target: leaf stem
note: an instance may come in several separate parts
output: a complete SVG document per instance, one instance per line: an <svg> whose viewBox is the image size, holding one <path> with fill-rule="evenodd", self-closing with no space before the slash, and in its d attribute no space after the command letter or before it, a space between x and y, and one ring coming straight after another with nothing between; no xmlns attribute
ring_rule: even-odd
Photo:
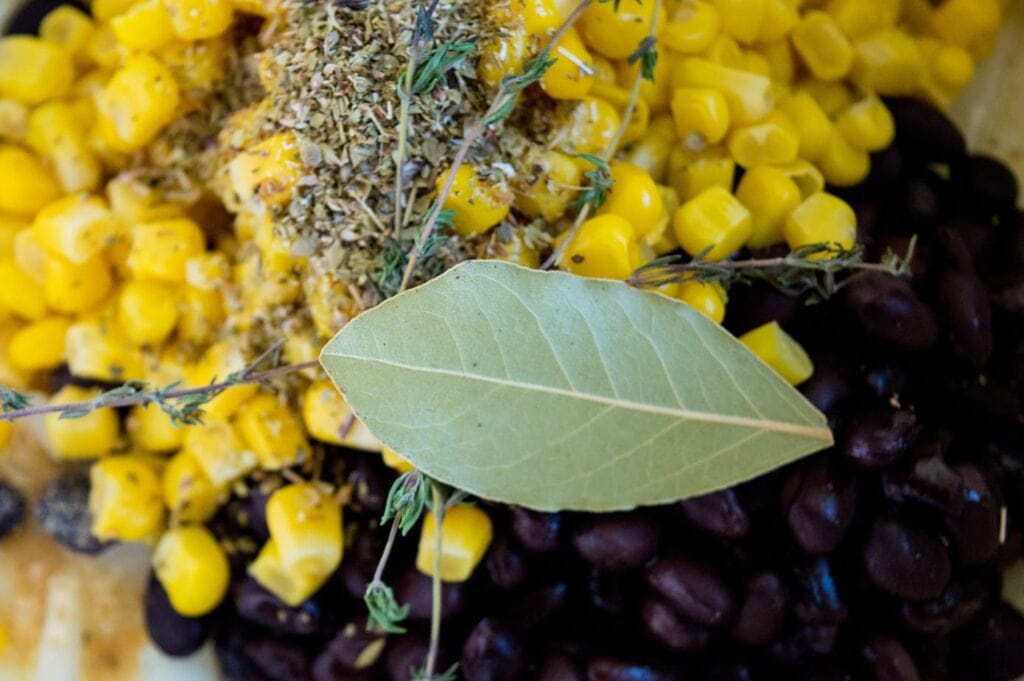
<svg viewBox="0 0 1024 681"><path fill-rule="evenodd" d="M432 487L432 500L435 528L434 562L432 580L432 602L430 636L430 642L425 667L425 677L432 680L436 666L440 643L442 612L442 589L441 570L443 543L443 522L445 511L445 505L439 485L435 483Z"/></svg>
<svg viewBox="0 0 1024 681"><path fill-rule="evenodd" d="M399 523L399 519L395 518L392 522L388 536L380 558L376 567L371 583L383 584L383 574L394 546L398 531Z"/></svg>

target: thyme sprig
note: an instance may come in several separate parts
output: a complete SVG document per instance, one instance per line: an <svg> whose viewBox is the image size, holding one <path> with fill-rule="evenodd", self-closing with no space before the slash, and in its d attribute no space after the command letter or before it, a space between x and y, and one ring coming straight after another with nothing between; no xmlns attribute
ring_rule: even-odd
<svg viewBox="0 0 1024 681"><path fill-rule="evenodd" d="M455 663L445 671L428 676L425 669L415 670L411 677L411 681L457 681L458 677L457 675L459 664Z"/></svg>
<svg viewBox="0 0 1024 681"><path fill-rule="evenodd" d="M30 404L29 398L24 394L6 386L0 385L0 408L2 408L2 412L15 411L21 410L27 408Z"/></svg>
<svg viewBox="0 0 1024 681"><path fill-rule="evenodd" d="M457 68L471 56L477 49L476 43L469 41L462 42L445 42L432 49L425 61L417 67L412 87L412 94L419 95L428 93L434 89L446 75L450 71Z"/></svg>
<svg viewBox="0 0 1024 681"><path fill-rule="evenodd" d="M611 176L609 163L604 159L596 155L585 153L575 155L593 164L594 168L583 174L590 182L569 205L575 207L591 206L594 210L598 210L606 202L608 193L613 186L614 182Z"/></svg>
<svg viewBox="0 0 1024 681"><path fill-rule="evenodd" d="M653 83L655 80L655 76L654 72L656 67L659 55L655 48L656 44L656 38L652 35L647 35L640 43L637 48L627 59L629 65L635 65L637 62L641 62L640 71L641 77Z"/></svg>

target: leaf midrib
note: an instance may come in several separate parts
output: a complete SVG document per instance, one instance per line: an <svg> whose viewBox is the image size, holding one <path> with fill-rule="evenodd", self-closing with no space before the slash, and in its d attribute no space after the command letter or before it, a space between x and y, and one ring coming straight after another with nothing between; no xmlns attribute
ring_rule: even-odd
<svg viewBox="0 0 1024 681"><path fill-rule="evenodd" d="M720 424L790 434L820 440L831 444L833 439L830 429L767 419L761 419L678 408L666 407L549 386L540 384L517 381L463 371L417 366L380 358L333 353L326 356L375 363L411 371L472 380L516 389L543 393L602 404L638 412L668 416L681 420Z"/></svg>

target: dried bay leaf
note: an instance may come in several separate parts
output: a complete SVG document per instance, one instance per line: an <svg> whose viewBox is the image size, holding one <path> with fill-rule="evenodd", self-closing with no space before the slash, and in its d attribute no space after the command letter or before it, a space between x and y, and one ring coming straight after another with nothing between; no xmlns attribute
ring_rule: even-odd
<svg viewBox="0 0 1024 681"><path fill-rule="evenodd" d="M354 319L323 350L320 361L372 432L430 476L481 497L546 510L608 511L667 502L740 483L833 443L824 417L794 389L725 331L687 305L619 283L527 269L500 261L467 261L426 284L391 299Z"/></svg>

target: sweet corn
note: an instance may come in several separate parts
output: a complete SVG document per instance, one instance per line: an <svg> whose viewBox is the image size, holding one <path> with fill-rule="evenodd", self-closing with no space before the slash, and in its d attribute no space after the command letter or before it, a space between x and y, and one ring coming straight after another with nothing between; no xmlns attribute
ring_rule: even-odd
<svg viewBox="0 0 1024 681"><path fill-rule="evenodd" d="M816 10L811 10L803 15L799 24L791 33L792 44L804 63L817 79L828 81L833 81L842 78L848 74L853 63L854 51L849 41L829 13Z"/></svg>
<svg viewBox="0 0 1024 681"><path fill-rule="evenodd" d="M66 345L67 363L73 375L111 382L122 382L126 380L144 379L145 369L142 355L123 335L117 325L98 319L86 319L72 324L66 335Z"/></svg>
<svg viewBox="0 0 1024 681"><path fill-rule="evenodd" d="M20 327L17 323L11 320L6 320L4 324L0 324L0 384L19 390L27 390L30 386L32 375L16 368L10 363L7 349L11 338Z"/></svg>
<svg viewBox="0 0 1024 681"><path fill-rule="evenodd" d="M381 448L382 459L385 465L401 474L415 470L415 466L404 457L391 448L385 446Z"/></svg>
<svg viewBox="0 0 1024 681"><path fill-rule="evenodd" d="M116 16L125 12L138 0L94 0L90 3L92 16L99 22L106 22Z"/></svg>
<svg viewBox="0 0 1024 681"><path fill-rule="evenodd" d="M556 60L544 74L540 82L542 88L547 95L555 99L580 99L589 93L594 81L593 57L575 29L570 27L554 47L551 54ZM635 49L635 45L629 49Z"/></svg>
<svg viewBox="0 0 1024 681"><path fill-rule="evenodd" d="M289 131L273 135L235 157L228 165L228 171L234 192L241 201L248 202L255 197L272 206L285 204L291 200L302 172L303 165L294 133Z"/></svg>
<svg viewBox="0 0 1024 681"><path fill-rule="evenodd" d="M0 421L0 450L2 450L8 446L9 446L13 438L14 427L12 421Z"/></svg>
<svg viewBox="0 0 1024 681"><path fill-rule="evenodd" d="M882 150L891 144L895 135L895 124L891 114L880 98L871 95L854 104L841 114L836 121L837 130L851 146L873 152Z"/></svg>
<svg viewBox="0 0 1024 681"><path fill-rule="evenodd" d="M197 255L189 259L186 263L186 283L190 286L203 291L212 291L221 288L227 281L230 270L230 266L224 253L217 251L213 251Z"/></svg>
<svg viewBox="0 0 1024 681"><path fill-rule="evenodd" d="M702 54L703 58L725 67L741 70L745 70L746 62L743 50L735 39L725 34L717 36ZM677 77L673 73L674 81Z"/></svg>
<svg viewBox="0 0 1024 681"><path fill-rule="evenodd" d="M975 69L974 58L968 51L961 47L953 45L939 44L934 50L928 59L928 72L934 82L945 91L955 94L960 92L974 77Z"/></svg>
<svg viewBox="0 0 1024 681"><path fill-rule="evenodd" d="M342 559L344 545L342 533L342 514L339 501L325 489L313 483L299 483L285 486L272 494L266 505L266 520L271 537L277 546L281 564L288 570L298 573L328 575L333 572Z"/></svg>
<svg viewBox="0 0 1024 681"><path fill-rule="evenodd" d="M19 231L15 236L12 244L14 259L18 267L35 281L41 284L45 281L45 263L48 256L47 252L40 244L34 231L30 226Z"/></svg>
<svg viewBox="0 0 1024 681"><path fill-rule="evenodd" d="M248 447L255 452L261 467L270 470L276 470L304 460L310 454L310 448L301 424L292 411L273 394L265 393L255 396L240 406L235 421L239 433Z"/></svg>
<svg viewBox="0 0 1024 681"><path fill-rule="evenodd" d="M681 148L673 149L669 161L669 183L677 192L680 200L685 202L697 196L710 187L720 187L728 191L732 189L736 164L732 157L726 154L718 147L711 147L695 155Z"/></svg>
<svg viewBox="0 0 1024 681"><path fill-rule="evenodd" d="M720 260L732 254L745 244L752 231L752 217L750 211L727 190L716 186L708 189L681 205L674 216L674 232L679 243L686 252L693 256L701 255L709 260Z"/></svg>
<svg viewBox="0 0 1024 681"><path fill-rule="evenodd" d="M854 97L849 87L843 82L829 82L810 78L797 82L797 92L801 91L811 96L825 114L830 117L836 115L853 103Z"/></svg>
<svg viewBox="0 0 1024 681"><path fill-rule="evenodd" d="M799 187L784 171L772 166L759 166L748 171L741 180L736 191L736 198L750 211L752 218L752 232L746 244L753 249L759 249L784 241L782 229L787 217L803 201Z"/></svg>
<svg viewBox="0 0 1024 681"><path fill-rule="evenodd" d="M495 232L488 246L487 253L488 257L513 263L527 268L536 269L541 265L538 250L530 244L521 229L509 235L505 235Z"/></svg>
<svg viewBox="0 0 1024 681"><path fill-rule="evenodd" d="M578 19L579 31L586 43L595 51L611 59L622 59L630 56L642 40L648 35L654 12L654 3L637 0L621 0L617 3L606 2L592 3Z"/></svg>
<svg viewBox="0 0 1024 681"><path fill-rule="evenodd" d="M690 279L680 282L674 294L678 299L710 318L717 324L721 324L725 317L726 301L725 292L721 285L714 282L702 282Z"/></svg>
<svg viewBox="0 0 1024 681"><path fill-rule="evenodd" d="M78 313L86 311L102 302L112 289L113 282L109 266L101 256L95 256L81 263L74 263L52 254L45 262L43 290L47 304L56 311L66 313Z"/></svg>
<svg viewBox="0 0 1024 681"><path fill-rule="evenodd" d="M670 154L676 138L675 132L676 124L672 116L668 115L661 115L652 120L644 136L630 147L625 156L626 160L646 170L655 180L660 182L665 180L667 174Z"/></svg>
<svg viewBox="0 0 1024 681"><path fill-rule="evenodd" d="M527 35L524 28L514 28L505 33L489 37L483 40L480 47L480 55L477 67L477 76L485 86L492 90L497 90L503 78L520 72L527 56Z"/></svg>
<svg viewBox="0 0 1024 681"><path fill-rule="evenodd" d="M802 347L774 321L772 321L742 335L739 340L764 362L792 385L799 385L812 376L814 367L811 360Z"/></svg>
<svg viewBox="0 0 1024 681"><path fill-rule="evenodd" d="M854 44L855 60L851 74L851 80L863 90L885 96L910 95L916 92L925 72L925 63L920 47L916 41L904 32L895 28L880 30Z"/></svg>
<svg viewBox="0 0 1024 681"><path fill-rule="evenodd" d="M171 70L179 84L187 107L191 110L199 106L198 99L224 79L229 49L229 43L221 37L196 42L178 43L172 45L161 52L162 59Z"/></svg>
<svg viewBox="0 0 1024 681"><path fill-rule="evenodd" d="M749 44L755 42L760 34L766 18L766 0L713 0L720 19L721 30L742 43Z"/></svg>
<svg viewBox="0 0 1024 681"><path fill-rule="evenodd" d="M225 486L255 469L258 463L255 453L245 447L235 427L228 421L208 420L201 424L185 427L184 432L184 444L183 449L191 455L214 485L218 487Z"/></svg>
<svg viewBox="0 0 1024 681"><path fill-rule="evenodd" d="M26 104L37 104L46 100L63 97L70 91L74 76L72 53L64 47L36 37L17 35L0 38L0 96L12 98Z"/></svg>
<svg viewBox="0 0 1024 681"><path fill-rule="evenodd" d="M274 539L270 539L265 544L255 560L249 565L248 572L263 588L272 593L289 606L298 606L316 593L330 576L318 573L303 573L288 569L281 562L280 551Z"/></svg>
<svg viewBox="0 0 1024 681"><path fill-rule="evenodd" d="M598 215L616 215L625 219L633 226L637 238L643 239L656 228L664 213L664 207L656 183L646 171L630 163L623 161L616 161L611 164L610 169L613 184L608 194L607 199L598 212Z"/></svg>
<svg viewBox="0 0 1024 681"><path fill-rule="evenodd" d="M0 139L5 139L9 141L21 141L27 132L29 111L28 107L14 99L6 98L0 98Z"/></svg>
<svg viewBox="0 0 1024 681"><path fill-rule="evenodd" d="M164 502L172 517L179 522L203 523L214 515L221 500L222 494L206 475L198 463L188 451L182 451L170 458L162 474L162 485Z"/></svg>
<svg viewBox="0 0 1024 681"><path fill-rule="evenodd" d="M853 146L836 130L830 137L828 146L824 155L817 160L817 164L829 184L839 187L847 187L855 185L864 180L870 171L870 157L867 151Z"/></svg>
<svg viewBox="0 0 1024 681"><path fill-rule="evenodd" d="M745 125L762 119L772 110L773 98L770 78L721 65L701 58L687 58L681 62L676 72L674 81L677 87L684 86L718 89L723 93L729 106L732 123L736 125Z"/></svg>
<svg viewBox="0 0 1024 681"><path fill-rule="evenodd" d="M132 281L125 284L118 297L118 322L128 338L137 345L157 345L168 337L177 323L178 311L174 290L169 286L155 282L143 281Z"/></svg>
<svg viewBox="0 0 1024 681"><path fill-rule="evenodd" d="M113 150L127 153L139 150L151 142L165 125L173 120L179 101L179 89L172 73L163 63L148 55L136 54L125 59L123 65L115 71L108 83L96 98L98 128L103 141Z"/></svg>
<svg viewBox="0 0 1024 681"><path fill-rule="evenodd" d="M788 215L784 228L784 233L788 246L794 250L813 244L826 243L846 249L852 248L856 239L856 217L852 208L842 200L828 193L818 193L806 199ZM816 258L829 258L828 253L809 256Z"/></svg>
<svg viewBox="0 0 1024 681"><path fill-rule="evenodd" d="M455 211L453 226L460 235L466 237L487 231L505 219L510 208L494 188L488 186L477 175L476 171L472 166L464 164L457 169L450 191L443 204L443 209ZM438 192L448 180L448 171L437 179Z"/></svg>
<svg viewBox="0 0 1024 681"><path fill-rule="evenodd" d="M173 423L171 417L155 405L140 405L132 408L126 420L126 428L133 445L144 451L160 453L173 451L181 447L183 442L183 429Z"/></svg>
<svg viewBox="0 0 1024 681"><path fill-rule="evenodd" d="M32 371L51 370L60 365L65 359L65 336L71 322L67 317L48 317L27 325L19 330L11 337L8 348L9 360L15 368L28 372Z"/></svg>
<svg viewBox="0 0 1024 681"><path fill-rule="evenodd" d="M743 56L744 62L743 70L751 73L770 78L772 77L772 68L765 56L754 50L749 50L744 52Z"/></svg>
<svg viewBox="0 0 1024 681"><path fill-rule="evenodd" d="M161 538L154 551L153 566L155 575L165 590L172 607L181 615L187 617L199 617L210 612L220 604L227 592L230 580L230 567L226 554L210 531L200 525L189 525L168 530Z"/></svg>
<svg viewBox="0 0 1024 681"><path fill-rule="evenodd" d="M888 11L886 5L900 3L889 3L884 0L830 0L827 5L827 10L846 37L852 41L865 37L883 29L891 26L890 20L895 21L896 13Z"/></svg>
<svg viewBox="0 0 1024 681"><path fill-rule="evenodd" d="M720 22L718 12L713 4L700 0L681 0L671 12L659 35L659 40L667 47L682 54L698 54L706 50L712 43L719 32Z"/></svg>
<svg viewBox="0 0 1024 681"><path fill-rule="evenodd" d="M716 89L683 87L675 90L670 104L678 138L682 140L685 147L692 151L700 151L706 144L716 144L722 140L728 132L730 125L729 109L724 95Z"/></svg>
<svg viewBox="0 0 1024 681"><path fill-rule="evenodd" d="M665 209L663 217L659 222L658 228L647 236L646 242L652 249L655 256L660 256L675 250L679 247L672 226L673 218L680 204L678 193L673 188L662 185L657 185Z"/></svg>
<svg viewBox="0 0 1024 681"><path fill-rule="evenodd" d="M761 44L783 41L799 23L800 19L798 8L800 3L795 0L765 0L763 19L757 37L757 42Z"/></svg>
<svg viewBox="0 0 1024 681"><path fill-rule="evenodd" d="M787 40L779 40L759 46L759 51L766 61L768 66L768 75L775 83L792 83L796 75L796 64L792 48ZM781 2L785 0L774 0Z"/></svg>
<svg viewBox="0 0 1024 681"><path fill-rule="evenodd" d="M210 343L216 336L217 332L225 318L225 313L220 290L205 290L186 285L180 303L177 330L177 338L182 341L203 345Z"/></svg>
<svg viewBox="0 0 1024 681"><path fill-rule="evenodd" d="M557 151L544 151L531 167L534 178L526 191L517 194L515 198L515 206L518 211L531 218L540 217L549 222L553 222L564 215L576 193L575 187L580 186L582 178L580 166L570 157Z"/></svg>
<svg viewBox="0 0 1024 681"><path fill-rule="evenodd" d="M113 239L116 229L111 212L102 198L82 193L77 193L62 198L44 207L37 215L33 225L33 232L38 244L51 254L77 265L81 265L95 258Z"/></svg>
<svg viewBox="0 0 1024 681"><path fill-rule="evenodd" d="M760 122L736 128L730 135L728 142L729 151L738 164L747 169L762 165L787 163L796 159L799 148L799 133L792 121L782 111L773 111L767 118Z"/></svg>
<svg viewBox="0 0 1024 681"><path fill-rule="evenodd" d="M777 166L788 177L796 184L803 199L823 190L825 184L824 177L818 168L805 160L799 159L797 161Z"/></svg>
<svg viewBox="0 0 1024 681"><path fill-rule="evenodd" d="M552 0L523 0L523 18L526 31L530 36L544 36L558 27L561 22L560 12L556 2Z"/></svg>
<svg viewBox="0 0 1024 681"><path fill-rule="evenodd" d="M178 37L184 40L193 41L209 38L219 35L228 29L232 22L233 14L233 8L230 0L163 0L166 10L170 15L173 28Z"/></svg>
<svg viewBox="0 0 1024 681"><path fill-rule="evenodd" d="M101 68L106 69L117 67L127 49L120 45L112 29L109 24L100 24L95 28L86 45L85 53L89 61Z"/></svg>
<svg viewBox="0 0 1024 681"><path fill-rule="evenodd" d="M440 529L442 542L440 561L440 578L446 582L463 582L468 580L490 546L493 534L492 523L487 514L479 506L457 505L445 511ZM424 516L416 560L416 567L421 573L432 576L435 570L436 520L432 511Z"/></svg>
<svg viewBox="0 0 1024 681"><path fill-rule="evenodd" d="M142 51L158 51L173 42L176 37L170 15L162 0L144 0L133 5L123 13L110 20L109 24L119 44L131 50Z"/></svg>
<svg viewBox="0 0 1024 681"><path fill-rule="evenodd" d="M185 267L189 259L203 252L205 248L205 238L202 231L196 223L186 218L178 218L138 224L131 230L131 246L127 261L127 266L132 275L138 278L171 283L181 283L185 281Z"/></svg>
<svg viewBox="0 0 1024 681"><path fill-rule="evenodd" d="M797 91L793 95L782 100L779 107L781 111L787 115L799 133L799 145L798 152L800 157L813 161L821 157L827 150L830 138L833 133L833 125L826 114L816 100L808 92Z"/></svg>
<svg viewBox="0 0 1024 681"><path fill-rule="evenodd" d="M49 171L35 156L16 146L0 144L0 212L31 216L44 206L58 198L61 192L57 183Z"/></svg>
<svg viewBox="0 0 1024 681"><path fill-rule="evenodd" d="M602 153L610 143L620 125L620 116L614 107L606 101L600 98L587 96L572 108L559 133L559 138L566 140L566 144L575 152L597 154Z"/></svg>
<svg viewBox="0 0 1024 681"><path fill-rule="evenodd" d="M640 99L646 102L651 114L659 114L668 109L671 93L671 77L670 72L672 60L666 57L660 57L656 62L654 68L654 82L641 78L640 93ZM637 61L630 64L628 59L615 62L616 80L620 87L631 88L641 67L641 63Z"/></svg>
<svg viewBox="0 0 1024 681"><path fill-rule="evenodd" d="M380 443L365 426L353 413L344 398L328 380L317 380L307 388L302 401L302 411L305 428L312 438L331 444L375 452L380 449Z"/></svg>
<svg viewBox="0 0 1024 681"><path fill-rule="evenodd" d="M18 267L13 258L7 258L0 261L0 288L0 309L14 314L28 320L37 320L43 318L47 311L47 305L42 286L29 275Z"/></svg>
<svg viewBox="0 0 1024 681"><path fill-rule="evenodd" d="M61 102L49 102L36 108L29 116L25 141L36 151L49 161L63 190L68 193L94 190L99 186L101 171L100 165L87 140L81 114L72 104Z"/></svg>
<svg viewBox="0 0 1024 681"><path fill-rule="evenodd" d="M85 48L95 28L91 18L80 10L70 5L61 5L47 14L40 23L39 34L43 40L64 47L75 59L81 59L84 55Z"/></svg>
<svg viewBox="0 0 1024 681"><path fill-rule="evenodd" d="M244 370L246 366L246 359L238 347L226 341L220 341L208 347L201 361L189 367L186 373L188 384L194 386L206 385L225 378L232 373ZM241 405L258 391L258 386L250 384L230 386L206 404L205 411L213 419L229 419Z"/></svg>
<svg viewBox="0 0 1024 681"><path fill-rule="evenodd" d="M102 540L139 541L151 538L163 526L164 512L160 477L157 472L153 460L139 455L120 455L107 457L96 462L90 467L90 480L89 509L93 516L92 534Z"/></svg>
<svg viewBox="0 0 1024 681"><path fill-rule="evenodd" d="M558 266L567 271L581 276L623 280L629 277L640 264L640 257L635 230L629 221L617 215L603 215L585 221L564 251ZM569 236L567 231L559 237L560 242Z"/></svg>
<svg viewBox="0 0 1024 681"><path fill-rule="evenodd" d="M934 10L931 15L931 28L939 38L951 44L963 47L971 46L986 36L995 32L999 27L1002 17L1002 9L998 0L944 0Z"/></svg>

